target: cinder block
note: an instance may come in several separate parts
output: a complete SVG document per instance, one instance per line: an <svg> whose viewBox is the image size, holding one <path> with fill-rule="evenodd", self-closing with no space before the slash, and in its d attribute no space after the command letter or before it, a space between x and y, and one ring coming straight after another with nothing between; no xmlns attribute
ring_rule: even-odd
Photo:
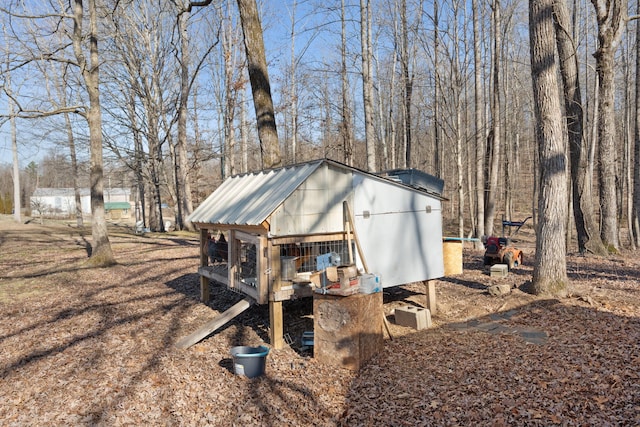
<svg viewBox="0 0 640 427"><path fill-rule="evenodd" d="M398 325L411 327L417 330L428 328L432 326L430 311L429 309L412 306L403 306L395 309L395 320Z"/></svg>
<svg viewBox="0 0 640 427"><path fill-rule="evenodd" d="M496 264L492 266L491 267L490 272L490 276L493 277L506 277L508 274L508 265L504 264Z"/></svg>

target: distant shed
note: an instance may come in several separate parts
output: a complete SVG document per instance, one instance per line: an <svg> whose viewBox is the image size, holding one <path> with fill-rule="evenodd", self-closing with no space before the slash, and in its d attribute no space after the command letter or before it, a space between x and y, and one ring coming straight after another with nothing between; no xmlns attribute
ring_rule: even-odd
<svg viewBox="0 0 640 427"><path fill-rule="evenodd" d="M380 175L369 173L326 158L281 168L227 178L187 219L200 229L201 257L201 297L206 302L209 298L209 279L215 280L250 297L260 304L270 303L271 341L276 348L282 346L282 300L312 295L313 288L306 285L309 273L318 269L316 263L317 256L332 252L344 264L355 264L359 271L381 274L383 288L414 282L427 281L444 276L442 236L441 191L443 181L416 170L393 171ZM210 264L207 249L209 235L220 232L226 234L227 262Z"/></svg>

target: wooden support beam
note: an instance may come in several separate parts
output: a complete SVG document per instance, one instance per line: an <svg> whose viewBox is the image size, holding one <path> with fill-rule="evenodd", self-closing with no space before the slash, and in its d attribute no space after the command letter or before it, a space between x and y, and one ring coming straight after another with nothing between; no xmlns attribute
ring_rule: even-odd
<svg viewBox="0 0 640 427"><path fill-rule="evenodd" d="M200 278L200 293L201 301L206 304L210 301L210 281L208 277L201 275Z"/></svg>
<svg viewBox="0 0 640 427"><path fill-rule="evenodd" d="M282 287L282 282L280 278L280 246L274 245L271 241L267 241L267 247L271 260L269 278L269 340L274 349L278 350L284 347L284 323L282 311L282 301L277 301L276 296Z"/></svg>
<svg viewBox="0 0 640 427"><path fill-rule="evenodd" d="M280 246L274 245L268 241L268 249L270 256L270 267L271 271L269 277L269 300L270 342L274 349L280 349L284 347L284 334L282 301L276 301L275 296L281 289L282 285L281 280Z"/></svg>
<svg viewBox="0 0 640 427"><path fill-rule="evenodd" d="M350 209L347 201L343 201L343 208L346 214L346 218L350 223L356 247L360 256L360 260L363 266L365 273L369 273L369 271L364 252L360 244L360 240L356 231L355 223L353 214Z"/></svg>
<svg viewBox="0 0 640 427"><path fill-rule="evenodd" d="M436 311L436 298L435 285L435 281L431 280L425 281L426 306L430 311L431 314L434 314Z"/></svg>
<svg viewBox="0 0 640 427"><path fill-rule="evenodd" d="M270 329L270 342L274 349L282 349L284 346L284 339L283 316L282 301L269 301Z"/></svg>
<svg viewBox="0 0 640 427"><path fill-rule="evenodd" d="M250 298L245 298L218 316L213 319L191 334L182 338L176 343L176 347L183 349L188 348L205 338L246 310L254 303Z"/></svg>
<svg viewBox="0 0 640 427"><path fill-rule="evenodd" d="M201 227L200 232L200 266L204 267L208 266L208 254L207 241L209 230ZM200 291L201 301L205 303L205 304L209 302L210 298L210 291L209 287L210 283L209 278L204 276L200 276Z"/></svg>

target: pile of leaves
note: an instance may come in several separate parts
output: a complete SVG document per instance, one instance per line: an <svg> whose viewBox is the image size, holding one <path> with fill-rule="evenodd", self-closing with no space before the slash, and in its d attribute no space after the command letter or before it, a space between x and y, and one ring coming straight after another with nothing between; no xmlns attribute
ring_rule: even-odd
<svg viewBox="0 0 640 427"><path fill-rule="evenodd" d="M385 348L357 372L317 362L300 341L302 332L314 329L310 299L285 303L285 332L290 346L269 352L265 375L251 380L235 374L229 348L238 345L258 345L268 341L268 306L254 306L211 336L187 350L178 350L174 343L243 298L219 286L211 287L212 301L207 305L199 303L198 246L196 234L184 233L135 235L127 225L112 225L111 242L119 264L108 268L89 268L86 263L91 231L64 224L15 224L5 217L0 219L0 355L0 417L5 425L328 425L640 425L640 294L637 281L640 262L630 253L608 258L569 256L567 260L571 286L571 297L561 300L541 300L522 291L531 278L533 254L528 250L524 266L499 279L490 277L482 264L482 252L465 249L464 274L437 280L438 313L433 313L433 328L417 331L394 324L393 310L402 304L425 305L424 285L415 284L385 289L384 306L393 339L385 335ZM510 283L514 290L505 297L491 297L485 289L494 283ZM522 330L544 332L544 341L533 343L523 338ZM499 328L482 328L495 323Z"/></svg>

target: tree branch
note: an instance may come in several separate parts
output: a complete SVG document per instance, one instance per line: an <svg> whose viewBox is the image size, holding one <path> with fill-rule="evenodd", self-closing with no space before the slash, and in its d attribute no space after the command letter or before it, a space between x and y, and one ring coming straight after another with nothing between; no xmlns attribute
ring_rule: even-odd
<svg viewBox="0 0 640 427"><path fill-rule="evenodd" d="M50 111L32 110L22 109L16 101L14 101L15 105L18 107L18 111L12 115L5 115L7 114L0 115L0 119L1 118L5 120L11 118L11 117L27 119L35 119L48 117L66 113L74 113L86 118L85 106L71 106L59 108Z"/></svg>
<svg viewBox="0 0 640 427"><path fill-rule="evenodd" d="M16 13L9 10L3 7L0 7L0 12L4 13L12 17L23 19L43 19L55 17L58 18L73 18L73 15L69 15L61 13L51 13L39 15L29 15Z"/></svg>

